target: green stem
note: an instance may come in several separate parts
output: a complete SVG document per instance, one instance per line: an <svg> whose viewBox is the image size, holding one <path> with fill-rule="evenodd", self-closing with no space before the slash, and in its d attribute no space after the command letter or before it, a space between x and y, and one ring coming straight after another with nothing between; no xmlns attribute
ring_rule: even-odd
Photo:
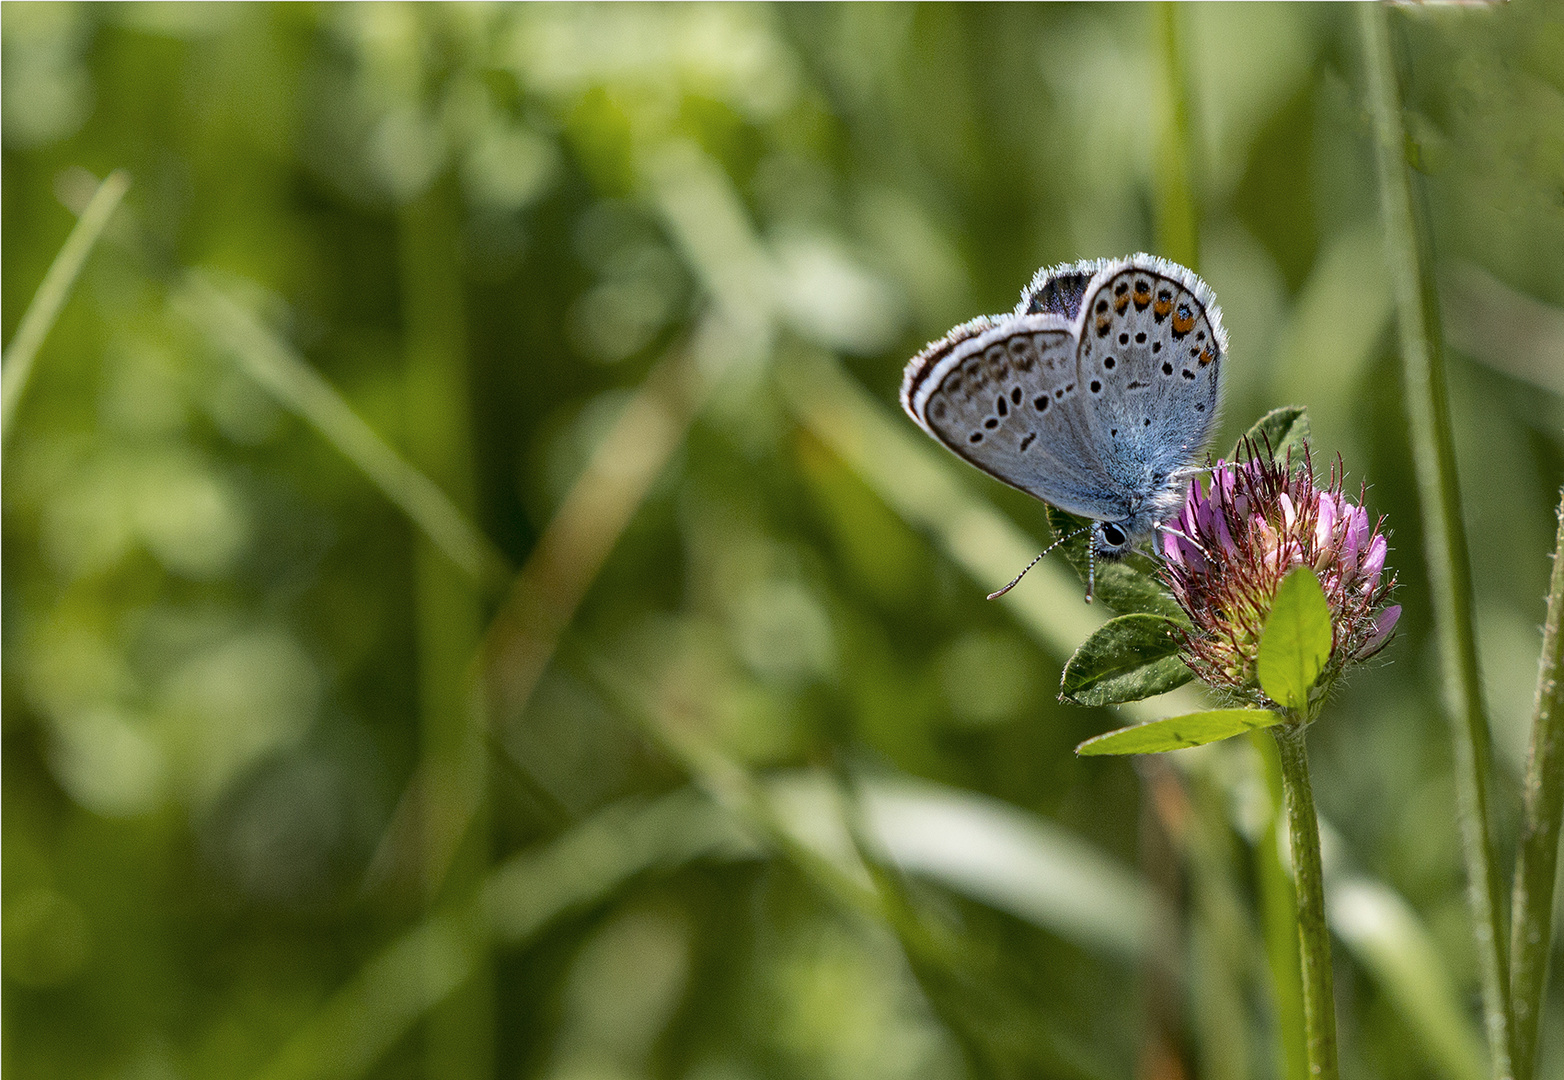
<svg viewBox="0 0 1564 1080"><path fill-rule="evenodd" d="M1289 1080L1308 1080L1308 1062L1299 952L1295 944L1298 915L1294 886L1283 859L1278 837L1285 817L1285 792L1279 754L1274 738L1258 730L1248 735L1261 760L1273 810L1256 850L1258 889L1267 956L1273 990L1280 1061L1277 1073Z"/></svg>
<svg viewBox="0 0 1564 1080"><path fill-rule="evenodd" d="M1157 30L1163 56L1166 101L1157 160L1158 179L1156 224L1158 249L1163 256L1192 269L1198 269L1198 241L1197 220L1189 157L1191 139L1185 56L1180 24L1180 5L1164 0L1156 5Z"/></svg>
<svg viewBox="0 0 1564 1080"><path fill-rule="evenodd" d="M425 902L435 910L450 896L469 892L488 869L487 748L478 719L470 669L480 641L483 600L474 580L436 544L417 534L414 549L415 627L421 722L422 831L421 862ZM476 505L464 308L457 239L460 233L455 193L442 181L401 209L398 224L403 332L406 361L405 436L410 459L440 486L466 515ZM493 964L486 954L474 956L465 984L427 1017L425 1075L435 1080L492 1076L495 1070L495 993Z"/></svg>
<svg viewBox="0 0 1564 1080"><path fill-rule="evenodd" d="M1375 129L1377 167L1389 270L1396 296L1404 389L1441 656L1446 712L1452 731L1459 816L1482 983L1486 1029L1495 1077L1511 1077L1512 1037L1501 910L1502 887L1494 856L1488 793L1490 737L1482 696L1472 620L1468 549L1462 522L1437 305L1425 233L1421 227L1405 157L1406 136L1386 10L1376 3L1359 6L1369 98Z"/></svg>
<svg viewBox="0 0 1564 1080"><path fill-rule="evenodd" d="M1308 772L1303 721L1297 718L1271 728L1279 755L1297 901L1299 949L1301 963L1308 1074L1316 1080L1336 1080L1338 1074L1334 1002L1329 934L1325 918L1323 880L1318 824Z"/></svg>
<svg viewBox="0 0 1564 1080"><path fill-rule="evenodd" d="M130 184L129 174L117 170L108 176L99 186L49 268L3 355L3 372L0 376L0 444L9 435L15 410L26 387L38 351L54 324L87 258Z"/></svg>
<svg viewBox="0 0 1564 1080"><path fill-rule="evenodd" d="M1512 898L1511 991L1514 1026L1513 1067L1517 1080L1529 1080L1535 1071L1539 1024L1552 938L1553 893L1564 806L1564 677L1564 539L1564 505L1562 501L1535 697L1532 736L1525 783L1525 809Z"/></svg>

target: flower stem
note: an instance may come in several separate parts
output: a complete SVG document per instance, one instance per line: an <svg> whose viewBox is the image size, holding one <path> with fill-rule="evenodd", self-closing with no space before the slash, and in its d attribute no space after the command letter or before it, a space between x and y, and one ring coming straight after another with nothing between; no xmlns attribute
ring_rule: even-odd
<svg viewBox="0 0 1564 1080"><path fill-rule="evenodd" d="M1303 721L1294 720L1271 729L1279 756L1294 878L1308 1069L1311 1077L1333 1080L1337 1075L1337 1058L1334 1001L1329 934L1325 920L1322 866L1318 826L1308 771Z"/></svg>
<svg viewBox="0 0 1564 1080"><path fill-rule="evenodd" d="M1539 1023L1552 939L1553 896L1561 825L1564 814L1564 625L1564 508L1561 504L1534 707L1532 734L1525 784L1525 810L1512 898L1511 993L1514 1024L1513 1068L1516 1080L1529 1080L1535 1070Z"/></svg>
<svg viewBox="0 0 1564 1080"><path fill-rule="evenodd" d="M1314 1080L1335 1080L1338 1076L1335 1016L1329 932L1325 920L1323 881L1318 823L1308 773L1303 719L1295 718L1271 728L1279 752L1296 891L1307 1054L1309 1073Z"/></svg>
<svg viewBox="0 0 1564 1080"><path fill-rule="evenodd" d="M1288 1080L1309 1080L1308 1057L1299 950L1296 944L1298 917L1295 888L1278 843L1278 831L1285 828L1286 800L1280 759L1273 732L1257 730L1249 733L1249 739L1260 757L1273 811L1256 850L1259 905L1273 990L1279 1060L1277 1075Z"/></svg>
<svg viewBox="0 0 1564 1080"><path fill-rule="evenodd" d="M1405 157L1406 137L1387 13L1380 4L1363 4L1359 9L1370 106L1374 120L1377 168L1389 271L1396 295L1404 388L1440 649L1446 711L1453 737L1459 816L1483 990L1485 1022L1495 1077L1511 1077L1512 1029L1501 911L1501 882L1494 858L1488 795L1490 736L1483 702L1472 622L1468 550L1462 523L1436 297L1429 265L1429 250L1419 222Z"/></svg>

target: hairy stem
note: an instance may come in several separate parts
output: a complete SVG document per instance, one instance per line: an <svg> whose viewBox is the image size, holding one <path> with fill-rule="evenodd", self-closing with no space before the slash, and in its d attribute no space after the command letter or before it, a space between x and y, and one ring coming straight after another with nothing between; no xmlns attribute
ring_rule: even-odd
<svg viewBox="0 0 1564 1080"><path fill-rule="evenodd" d="M1408 415L1444 682L1445 706L1453 737L1458 810L1483 990L1485 1023L1495 1077L1512 1077L1509 989L1501 919L1502 886L1494 857L1488 794L1490 735L1482 697L1472 618L1468 550L1461 515L1438 313L1425 231L1419 219L1405 156L1406 137L1387 12L1381 5L1365 4L1359 10L1370 104L1374 122L1377 166L1387 257L1396 299L1404 381L1403 395Z"/></svg>
<svg viewBox="0 0 1564 1080"><path fill-rule="evenodd" d="M1553 931L1553 899L1561 823L1564 814L1564 671L1564 514L1561 505L1535 699L1531 743L1526 774L1524 816L1512 900L1510 987L1514 1022L1513 1068L1517 1080L1528 1080L1535 1073L1539 1024Z"/></svg>
<svg viewBox="0 0 1564 1080"><path fill-rule="evenodd" d="M1335 1016L1329 933L1325 918L1323 879L1318 824L1308 772L1304 728L1300 717L1270 729L1278 749L1290 842L1296 895L1308 1072L1316 1080L1336 1080L1338 1073Z"/></svg>
<svg viewBox="0 0 1564 1080"><path fill-rule="evenodd" d="M1274 809L1256 850L1259 904L1274 998L1278 1035L1279 1075L1289 1080L1308 1080L1308 1063L1299 953L1295 943L1298 914L1294 887L1277 836L1284 827L1286 799L1279 754L1273 733L1253 730L1248 737L1262 759L1266 783Z"/></svg>

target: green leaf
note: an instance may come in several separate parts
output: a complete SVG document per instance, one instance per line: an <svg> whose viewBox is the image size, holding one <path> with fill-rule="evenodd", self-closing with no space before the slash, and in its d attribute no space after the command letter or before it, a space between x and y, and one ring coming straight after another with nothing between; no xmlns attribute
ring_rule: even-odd
<svg viewBox="0 0 1564 1080"><path fill-rule="evenodd" d="M1286 406L1269 411L1250 428L1235 446L1232 457L1236 460L1243 453L1246 441L1252 443L1257 451L1263 451L1268 447L1278 460L1287 460L1290 451L1293 466L1301 465L1303 458L1303 447L1310 435L1309 421L1304 406Z"/></svg>
<svg viewBox="0 0 1564 1080"><path fill-rule="evenodd" d="M1156 576L1158 563L1152 558L1138 552L1123 559L1112 561L1098 559L1096 565L1095 599L1120 614L1141 613L1160 615L1187 625L1187 618L1169 591ZM1084 583L1087 579L1087 546L1090 542L1090 533L1082 532L1060 546L1060 551ZM1076 517L1054 507L1048 507L1048 519L1056 538L1079 531L1092 523L1086 519Z"/></svg>
<svg viewBox="0 0 1564 1080"><path fill-rule="evenodd" d="M1176 622L1159 615L1137 613L1114 618L1094 632L1076 651L1064 668L1060 698L1082 705L1104 705L1140 700L1178 687L1191 679L1193 675L1180 658Z"/></svg>
<svg viewBox="0 0 1564 1080"><path fill-rule="evenodd" d="M1276 712L1260 709L1229 709L1208 711L1160 720L1115 730L1085 741L1076 748L1076 754L1084 756L1154 753L1202 745L1279 723L1285 718Z"/></svg>
<svg viewBox="0 0 1564 1080"><path fill-rule="evenodd" d="M1324 593L1312 570L1300 566L1289 573L1279 587L1263 632L1257 662L1257 674L1262 690L1273 700L1289 709L1304 709L1308 703L1308 694L1329 659L1332 643L1331 612Z"/></svg>

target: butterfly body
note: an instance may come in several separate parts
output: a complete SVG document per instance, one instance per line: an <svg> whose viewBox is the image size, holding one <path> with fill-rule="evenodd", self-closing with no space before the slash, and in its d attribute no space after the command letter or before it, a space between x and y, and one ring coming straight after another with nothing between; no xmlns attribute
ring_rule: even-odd
<svg viewBox="0 0 1564 1080"><path fill-rule="evenodd" d="M926 347L907 364L901 394L903 407L921 427L963 459L1008 484L1091 522L1093 554L1108 559L1126 554L1178 511L1189 474L1209 443L1220 403L1220 369L1228 344L1211 290L1192 272L1158 257L1142 255L1069 264L1040 270L1012 314L972 319Z"/></svg>

